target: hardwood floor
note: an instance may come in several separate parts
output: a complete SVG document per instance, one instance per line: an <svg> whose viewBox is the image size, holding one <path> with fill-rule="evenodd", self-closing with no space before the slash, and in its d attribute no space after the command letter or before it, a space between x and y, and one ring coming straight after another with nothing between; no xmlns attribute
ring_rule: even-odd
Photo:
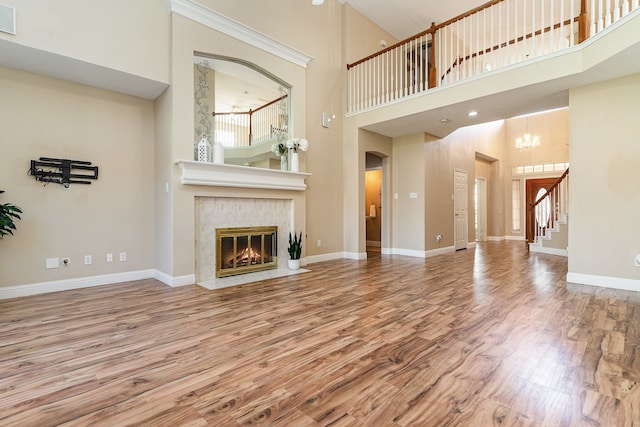
<svg viewBox="0 0 640 427"><path fill-rule="evenodd" d="M134 425L163 426L235 426L239 425L314 426L640 426L640 356L640 294L565 283L566 258L526 252L522 242L489 242L469 250L427 259L372 254L366 261L340 260L310 265L311 272L212 292L196 286L173 289L151 280L0 301L0 426L111 426Z"/></svg>

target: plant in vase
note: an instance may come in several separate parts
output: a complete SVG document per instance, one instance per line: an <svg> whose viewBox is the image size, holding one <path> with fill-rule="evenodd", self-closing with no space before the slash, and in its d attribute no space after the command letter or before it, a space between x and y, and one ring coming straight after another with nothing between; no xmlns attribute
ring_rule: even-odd
<svg viewBox="0 0 640 427"><path fill-rule="evenodd" d="M291 162L291 171L295 172L299 172L299 166L298 151L307 151L309 144L307 140L303 138L294 138L286 141L286 146L290 153L291 157L290 164Z"/></svg>
<svg viewBox="0 0 640 427"><path fill-rule="evenodd" d="M286 171L288 170L287 159L288 149L286 143L281 141L272 145L271 150L274 154L280 157L281 163L281 170Z"/></svg>
<svg viewBox="0 0 640 427"><path fill-rule="evenodd" d="M9 203L4 204L0 204L0 239L7 235L13 235L13 230L17 229L14 222L14 219L22 219L18 214L24 212L18 207ZM0 194L5 192L0 190Z"/></svg>
<svg viewBox="0 0 640 427"><path fill-rule="evenodd" d="M289 233L289 242L288 251L290 258L288 262L289 269L296 270L300 268L300 260L302 248L302 232L299 233L299 237L294 231L293 237L290 231Z"/></svg>

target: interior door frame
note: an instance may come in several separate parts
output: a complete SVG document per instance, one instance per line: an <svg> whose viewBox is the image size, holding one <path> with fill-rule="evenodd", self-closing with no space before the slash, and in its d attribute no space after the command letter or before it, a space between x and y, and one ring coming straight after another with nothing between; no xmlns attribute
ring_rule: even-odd
<svg viewBox="0 0 640 427"><path fill-rule="evenodd" d="M525 214L525 241L529 243L533 243L533 238L535 226L535 215L531 210L531 208L535 202L535 197L540 189L543 188L548 190L558 180L559 176L554 177L549 177L529 178L525 180L525 194L524 198Z"/></svg>
<svg viewBox="0 0 640 427"><path fill-rule="evenodd" d="M477 215L477 223L481 228L482 232L479 233L477 228L476 231L476 241L487 241L487 203L488 205L487 179L482 177L476 177L475 180L477 191L477 212L473 212Z"/></svg>
<svg viewBox="0 0 640 427"><path fill-rule="evenodd" d="M469 219L469 205L468 201L469 183L469 175L467 170L455 168L454 173L453 183L454 219L453 233L454 239L454 249L457 250L465 249L468 247L469 237L468 225ZM459 205L462 200L465 206L465 216L463 224L463 238L459 238L457 223L459 220ZM457 179L459 174L464 174L465 178L465 189L464 196L461 201L457 196Z"/></svg>

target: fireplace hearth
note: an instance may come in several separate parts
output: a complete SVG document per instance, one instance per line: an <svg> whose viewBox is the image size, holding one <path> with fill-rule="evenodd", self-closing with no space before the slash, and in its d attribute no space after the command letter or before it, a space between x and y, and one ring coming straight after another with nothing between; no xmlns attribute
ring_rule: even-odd
<svg viewBox="0 0 640 427"><path fill-rule="evenodd" d="M257 227L216 228L216 277L218 278L247 273L277 268L277 226L260 226Z"/></svg>

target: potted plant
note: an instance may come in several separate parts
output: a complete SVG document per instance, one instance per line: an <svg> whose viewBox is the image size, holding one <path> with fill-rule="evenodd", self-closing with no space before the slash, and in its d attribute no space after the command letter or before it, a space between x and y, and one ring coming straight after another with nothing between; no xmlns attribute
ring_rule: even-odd
<svg viewBox="0 0 640 427"><path fill-rule="evenodd" d="M298 270L300 267L300 260L302 248L302 232L299 233L298 237L294 231L293 237L290 231L289 233L289 242L288 251L290 258L288 261L288 265L290 269L294 270Z"/></svg>
<svg viewBox="0 0 640 427"><path fill-rule="evenodd" d="M20 219L22 218L18 215L23 212L20 208L16 206L9 203L0 204L0 239L9 234L13 235L13 230L17 229L14 223L14 219ZM5 192L0 190L0 194Z"/></svg>

